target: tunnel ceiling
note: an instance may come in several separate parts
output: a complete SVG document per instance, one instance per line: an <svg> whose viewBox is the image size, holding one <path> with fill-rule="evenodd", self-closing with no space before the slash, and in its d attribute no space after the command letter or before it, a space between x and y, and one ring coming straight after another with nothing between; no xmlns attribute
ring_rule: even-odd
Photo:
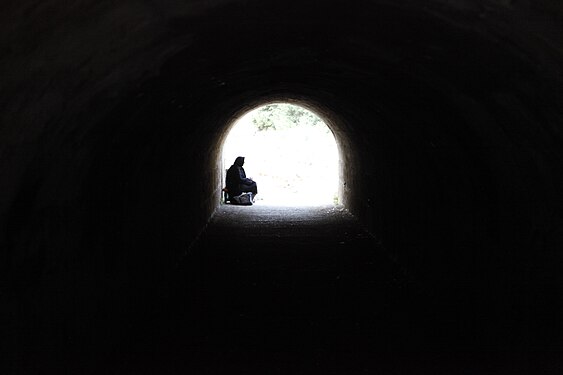
<svg viewBox="0 0 563 375"><path fill-rule="evenodd" d="M343 77L363 69L374 75L373 64L392 65L396 69L411 70L411 74L427 74L426 80L441 79L451 85L475 83L475 64L480 61L489 66L491 74L504 70L502 57L498 68L497 49L506 49L527 64L527 68L544 73L551 78L560 78L559 63L561 55L561 6L555 1L500 1L463 1L358 1L323 4L316 2L258 2L246 1L184 2L180 1L150 2L82 2L74 7L58 1L48 1L38 5L23 1L4 7L2 25L2 42L5 52L2 59L2 93L4 105L2 139L7 144L21 141L28 142L50 127L86 126L107 111L132 89L144 81L173 69L165 63L172 58L177 62L176 74L194 75L203 81L229 84L234 79L262 75L273 68L301 71L303 66L316 70L315 62ZM272 75L267 84L281 82L281 78ZM76 118L80 112L87 112L88 116ZM177 53L186 55L180 62ZM468 74L460 77L458 71Z"/></svg>

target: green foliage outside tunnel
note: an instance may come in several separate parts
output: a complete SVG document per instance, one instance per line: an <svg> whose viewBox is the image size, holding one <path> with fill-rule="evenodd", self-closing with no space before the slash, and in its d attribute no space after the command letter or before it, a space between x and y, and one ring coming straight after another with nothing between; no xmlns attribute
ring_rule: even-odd
<svg viewBox="0 0 563 375"><path fill-rule="evenodd" d="M259 131L276 130L281 130L293 128L300 126L315 126L320 124L325 125L320 118L309 111L301 107L286 103L274 103L262 107L255 111L252 116L252 123L256 126ZM329 131L327 127L325 131Z"/></svg>

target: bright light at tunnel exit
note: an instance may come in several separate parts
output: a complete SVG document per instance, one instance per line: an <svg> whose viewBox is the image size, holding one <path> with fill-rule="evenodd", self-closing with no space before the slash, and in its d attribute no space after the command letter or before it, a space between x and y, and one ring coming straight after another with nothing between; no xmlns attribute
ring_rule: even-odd
<svg viewBox="0 0 563 375"><path fill-rule="evenodd" d="M223 145L223 180L225 176L225 170L231 166L237 156L245 156L244 168L248 177L256 181L258 187L257 204L273 205L304 206L329 205L338 203L338 177L339 155L334 136L328 126L315 114L301 107L285 103L273 103L255 109L247 113L234 123Z"/></svg>

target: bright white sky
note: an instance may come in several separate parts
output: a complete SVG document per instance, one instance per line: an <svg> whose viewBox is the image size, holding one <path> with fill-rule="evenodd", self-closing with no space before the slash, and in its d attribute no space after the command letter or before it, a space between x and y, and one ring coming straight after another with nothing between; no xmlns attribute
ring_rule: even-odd
<svg viewBox="0 0 563 375"><path fill-rule="evenodd" d="M252 122L253 110L242 117L234 124L223 145L223 163L225 169L230 167L237 156L245 156L244 168L248 177L256 180L258 188L257 204L301 206L335 204L338 188L338 171L339 159L337 147L333 134L323 122L315 126L303 125L288 129L259 131Z"/></svg>

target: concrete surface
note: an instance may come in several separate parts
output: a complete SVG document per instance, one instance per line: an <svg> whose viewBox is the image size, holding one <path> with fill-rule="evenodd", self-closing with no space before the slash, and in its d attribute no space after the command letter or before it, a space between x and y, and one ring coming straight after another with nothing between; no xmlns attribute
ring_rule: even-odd
<svg viewBox="0 0 563 375"><path fill-rule="evenodd" d="M180 265L162 314L156 319L152 330L140 330L142 336L133 338L128 360L122 357L121 350L103 368L113 368L115 373L272 374L393 374L407 373L428 374L464 374L492 370L514 374L527 373L530 359L506 353L505 330L481 314L475 306L455 306L420 289L415 280L411 280L349 212L342 207L326 206L317 207L243 206L221 205L207 229Z"/></svg>
<svg viewBox="0 0 563 375"><path fill-rule="evenodd" d="M223 169L218 157L230 125L246 111L274 100L299 104L320 115L334 133L340 150L340 201L381 243L384 249L422 293L424 304L399 302L397 306L426 306L440 318L422 318L429 330L468 340L429 340L433 344L468 342L468 348L481 348L484 342L507 353L505 360L466 360L459 363L501 363L505 365L467 372L502 374L529 369L532 374L563 374L563 146L563 3L559 0L287 0L143 0L19 1L3 1L0 18L0 358L8 360L6 374L80 373L71 367L100 363L95 373L109 373L113 368L101 368L103 354L139 358L134 346L157 336L144 333L161 314L165 303L183 282L172 283L178 261L218 208ZM373 300L365 325L388 328L378 322L380 291L374 287L359 288L384 271L366 266L355 285L344 266L342 284L351 304ZM330 258L315 272L327 285L314 284L304 270L313 265L308 258L300 258L295 284L313 284L301 291L300 300L310 299L315 285L327 296L333 288ZM240 275L235 259L204 268L208 274ZM290 281L272 277L259 285L282 282L281 298L296 308L300 305L288 296ZM203 272L189 262L205 262L206 257L184 259L185 272ZM338 262L360 264L365 251L354 262L328 245ZM214 248L223 243L220 236L203 253L222 260ZM259 247L278 247L274 231ZM328 332L323 340L309 337L304 345L334 340ZM200 320L187 327L198 338ZM315 300L304 314L319 312ZM259 306L251 305L244 313L260 312ZM273 254L287 264L281 249ZM297 229L279 224L289 233ZM225 309L238 310L225 301ZM334 316L347 316L348 308ZM364 342L375 335L359 336ZM318 324L329 326L328 317ZM265 321L253 327L269 327Z"/></svg>

